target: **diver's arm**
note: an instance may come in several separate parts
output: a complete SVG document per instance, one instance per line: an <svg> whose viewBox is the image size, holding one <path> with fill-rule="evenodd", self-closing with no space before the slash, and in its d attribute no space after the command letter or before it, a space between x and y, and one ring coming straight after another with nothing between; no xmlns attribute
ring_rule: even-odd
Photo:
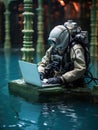
<svg viewBox="0 0 98 130"><path fill-rule="evenodd" d="M43 57L41 62L38 63L38 71L44 73L45 67L48 63L49 65L50 56L50 52L51 54L52 47L50 47L46 52L45 56Z"/></svg>
<svg viewBox="0 0 98 130"><path fill-rule="evenodd" d="M65 80L67 82L71 82L76 80L80 78L85 72L86 68L86 64L84 55L84 51L81 45L80 44L76 44L76 46L75 44L71 50L71 58L74 62L74 69L62 75L62 80L64 81Z"/></svg>

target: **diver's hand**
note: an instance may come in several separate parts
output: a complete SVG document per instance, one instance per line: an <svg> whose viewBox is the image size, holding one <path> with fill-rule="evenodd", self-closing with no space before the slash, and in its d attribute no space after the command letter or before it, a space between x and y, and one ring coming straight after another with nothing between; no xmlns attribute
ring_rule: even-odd
<svg viewBox="0 0 98 130"><path fill-rule="evenodd" d="M49 78L47 82L49 84L62 84L62 79L59 77L55 77L53 78Z"/></svg>

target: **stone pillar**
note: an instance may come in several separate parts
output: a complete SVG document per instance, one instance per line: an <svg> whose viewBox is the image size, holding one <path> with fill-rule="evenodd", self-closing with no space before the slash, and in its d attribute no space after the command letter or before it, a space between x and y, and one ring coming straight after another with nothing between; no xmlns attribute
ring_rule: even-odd
<svg viewBox="0 0 98 130"><path fill-rule="evenodd" d="M10 13L8 9L9 4L9 0L5 0L7 1L4 1L5 7L5 38L4 49L10 49L11 48L10 35L10 21L9 23L10 20L9 19Z"/></svg>
<svg viewBox="0 0 98 130"><path fill-rule="evenodd" d="M41 53L45 51L44 41L43 32L43 13L42 0L38 0L38 10L37 8L38 12L38 27L37 25L38 29L38 34L37 32L38 37L37 41L37 45L36 49L37 53Z"/></svg>
<svg viewBox="0 0 98 130"><path fill-rule="evenodd" d="M23 53L22 60L30 62L33 62L33 54L34 50L33 45L33 31L34 33L33 28L33 20L32 5L32 0L24 0L24 11L23 15L24 19L24 29L22 31L24 35L23 38L23 48L21 50Z"/></svg>
<svg viewBox="0 0 98 130"><path fill-rule="evenodd" d="M90 46L90 50L91 56L98 57L98 0L92 0L92 4L91 15L91 37Z"/></svg>
<svg viewBox="0 0 98 130"><path fill-rule="evenodd" d="M3 10L4 7L3 7L3 2L2 1L0 1L0 44L3 43L3 31L2 30L3 30L4 26L3 26L3 17L2 17L3 15L2 14L5 12ZM0 45L0 46L2 46Z"/></svg>

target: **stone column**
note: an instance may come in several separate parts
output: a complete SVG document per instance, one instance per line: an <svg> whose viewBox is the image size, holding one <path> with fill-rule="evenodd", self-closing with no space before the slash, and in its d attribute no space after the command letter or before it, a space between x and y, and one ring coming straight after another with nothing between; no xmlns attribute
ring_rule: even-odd
<svg viewBox="0 0 98 130"><path fill-rule="evenodd" d="M92 0L92 4L91 15L91 37L90 46L90 50L91 56L98 57L98 0Z"/></svg>
<svg viewBox="0 0 98 130"><path fill-rule="evenodd" d="M23 48L21 50L23 53L22 60L30 62L33 62L33 54L34 50L33 45L33 31L34 33L33 28L33 20L32 5L32 0L24 0L24 11L23 15L24 19L24 29L22 31L24 35L23 38Z"/></svg>
<svg viewBox="0 0 98 130"><path fill-rule="evenodd" d="M3 21L2 18L3 20L2 16L3 12L4 13L2 8L3 8L2 4L3 5L2 3L4 3L0 0L0 44L1 44L3 40L2 39L3 35L2 32L3 26L2 28L3 24Z"/></svg>
<svg viewBox="0 0 98 130"><path fill-rule="evenodd" d="M5 7L5 38L4 49L10 49L11 48L10 35L10 21L9 23L10 20L9 19L10 13L8 9L9 4L9 0L5 0L7 1L4 1Z"/></svg>
<svg viewBox="0 0 98 130"><path fill-rule="evenodd" d="M37 33L38 37L37 41L37 45L36 49L37 53L41 53L45 51L44 41L43 32L43 13L42 0L38 0L38 10L37 8L38 12L38 27L37 25L38 29L38 35Z"/></svg>

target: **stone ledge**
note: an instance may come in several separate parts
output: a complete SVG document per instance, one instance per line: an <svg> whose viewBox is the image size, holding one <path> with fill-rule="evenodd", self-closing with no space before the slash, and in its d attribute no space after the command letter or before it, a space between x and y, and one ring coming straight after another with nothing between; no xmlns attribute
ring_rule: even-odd
<svg viewBox="0 0 98 130"><path fill-rule="evenodd" d="M28 101L32 102L41 101L45 99L47 100L45 101L50 100L47 98L50 98L54 100L64 98L65 101L65 98L73 98L81 100L82 99L84 100L95 101L97 104L98 100L98 86L93 87L93 89L87 88L88 87L78 88L80 87L76 88L71 88L71 89L59 87L58 86L52 87L37 87L30 84L25 83L23 79L19 79L11 81L8 84L8 86L10 94L12 94L16 96L19 96L27 100Z"/></svg>

